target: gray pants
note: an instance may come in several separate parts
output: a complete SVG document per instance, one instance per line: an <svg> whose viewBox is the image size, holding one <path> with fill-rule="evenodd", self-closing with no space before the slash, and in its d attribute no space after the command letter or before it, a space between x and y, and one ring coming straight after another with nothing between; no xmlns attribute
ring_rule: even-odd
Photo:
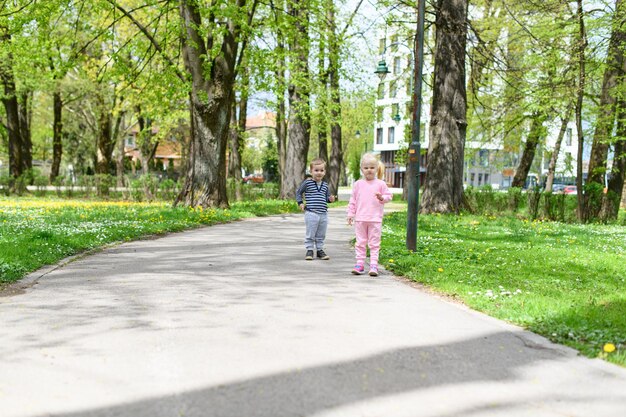
<svg viewBox="0 0 626 417"><path fill-rule="evenodd" d="M304 212L306 230L305 235L305 248L308 250L323 250L328 221L328 217L327 213L316 213L314 212L306 211Z"/></svg>

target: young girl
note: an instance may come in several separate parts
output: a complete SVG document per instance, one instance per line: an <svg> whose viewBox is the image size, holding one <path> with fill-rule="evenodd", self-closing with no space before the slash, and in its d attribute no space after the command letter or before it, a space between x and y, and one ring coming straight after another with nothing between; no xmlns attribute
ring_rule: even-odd
<svg viewBox="0 0 626 417"><path fill-rule="evenodd" d="M380 179L384 173L384 166L372 153L366 153L361 157L360 166L364 178L359 180L354 183L347 213L347 220L349 225L354 223L356 238L355 250L356 256L356 264L351 273L358 275L363 274L366 254L366 245L370 250L370 261L369 276L378 276L378 260L381 237L381 232L384 204L391 200L392 196L385 182Z"/></svg>

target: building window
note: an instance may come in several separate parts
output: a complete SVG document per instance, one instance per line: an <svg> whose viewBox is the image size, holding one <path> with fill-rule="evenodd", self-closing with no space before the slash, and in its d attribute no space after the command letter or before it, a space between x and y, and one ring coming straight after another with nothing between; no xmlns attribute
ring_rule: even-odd
<svg viewBox="0 0 626 417"><path fill-rule="evenodd" d="M572 144L572 128L567 128L566 133L566 146L571 146Z"/></svg>
<svg viewBox="0 0 626 417"><path fill-rule="evenodd" d="M481 186L482 184L483 174L481 173L479 173L478 176L478 184L476 185Z"/></svg>
<svg viewBox="0 0 626 417"><path fill-rule="evenodd" d="M479 152L479 165L483 167L487 167L489 165L489 161L488 156L489 158L489 150L485 149L480 149Z"/></svg>
<svg viewBox="0 0 626 417"><path fill-rule="evenodd" d="M470 176L470 185L472 185L473 187L475 178L475 173L471 173Z"/></svg>
<svg viewBox="0 0 626 417"><path fill-rule="evenodd" d="M391 38L391 45L390 43L391 50L392 52L396 52L398 49L398 35L393 35Z"/></svg>
<svg viewBox="0 0 626 417"><path fill-rule="evenodd" d="M130 147L135 147L135 137L132 135L130 135L126 137L125 146Z"/></svg>
<svg viewBox="0 0 626 417"><path fill-rule="evenodd" d="M376 121L379 123L383 121L384 113L384 107L380 106L382 107L377 107L376 112L377 112L376 117Z"/></svg>
<svg viewBox="0 0 626 417"><path fill-rule="evenodd" d="M489 175L490 174L486 173L484 175L484 181L485 185L487 185L489 180Z"/></svg>
<svg viewBox="0 0 626 417"><path fill-rule="evenodd" d="M378 99L384 99L384 83L379 83L378 88Z"/></svg>
<svg viewBox="0 0 626 417"><path fill-rule="evenodd" d="M390 82L389 91L390 89L389 97L392 98L396 98L397 94L397 83L396 81L392 81Z"/></svg>
<svg viewBox="0 0 626 417"><path fill-rule="evenodd" d="M402 71L401 58L399 57L395 57L394 60L394 74L400 74Z"/></svg>
<svg viewBox="0 0 626 417"><path fill-rule="evenodd" d="M376 137L376 144L382 144L383 142L383 128L377 128Z"/></svg>
<svg viewBox="0 0 626 417"><path fill-rule="evenodd" d="M386 41L386 39L385 38L381 38L380 40L379 38L379 53L380 55L384 54L385 47Z"/></svg>
<svg viewBox="0 0 626 417"><path fill-rule="evenodd" d="M395 127L389 127L388 130L388 142L389 144L393 144L395 141Z"/></svg>
<svg viewBox="0 0 626 417"><path fill-rule="evenodd" d="M396 117L396 115L399 115L399 104L397 103L393 104L392 103L391 110L391 115L392 119Z"/></svg>

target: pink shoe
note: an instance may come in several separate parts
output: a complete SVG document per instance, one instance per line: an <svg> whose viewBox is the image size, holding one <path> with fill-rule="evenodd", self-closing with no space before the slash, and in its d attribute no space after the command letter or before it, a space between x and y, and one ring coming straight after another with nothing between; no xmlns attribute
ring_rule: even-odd
<svg viewBox="0 0 626 417"><path fill-rule="evenodd" d="M357 275L362 275L364 272L364 266L360 264L356 264L352 271L352 274Z"/></svg>
<svg viewBox="0 0 626 417"><path fill-rule="evenodd" d="M375 265L370 265L369 276L370 276L374 277L379 275L378 272L378 267Z"/></svg>

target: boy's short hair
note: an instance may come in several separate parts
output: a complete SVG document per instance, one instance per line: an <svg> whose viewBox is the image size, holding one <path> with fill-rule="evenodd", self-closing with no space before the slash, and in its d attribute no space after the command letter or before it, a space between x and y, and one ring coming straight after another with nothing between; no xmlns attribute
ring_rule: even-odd
<svg viewBox="0 0 626 417"><path fill-rule="evenodd" d="M310 162L310 164L309 168L312 169L314 165L315 166L318 165L322 165L326 166L326 162L322 159L320 158L316 158Z"/></svg>

